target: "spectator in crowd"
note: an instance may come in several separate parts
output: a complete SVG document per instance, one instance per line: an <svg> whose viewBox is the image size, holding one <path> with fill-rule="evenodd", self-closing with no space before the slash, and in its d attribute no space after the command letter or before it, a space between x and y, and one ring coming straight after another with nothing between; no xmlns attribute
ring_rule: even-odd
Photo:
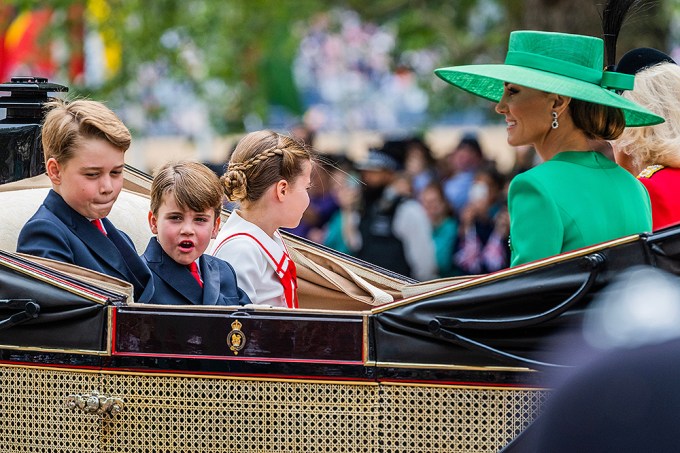
<svg viewBox="0 0 680 453"><path fill-rule="evenodd" d="M680 113L677 108L680 101L680 67L668 56L654 49L633 49L624 55L618 65L616 70L635 74L635 90L623 93L623 96L647 108L665 119L665 123L641 128L627 128L618 140L614 141L616 161L639 179L643 183L650 195L652 210L653 230L680 223L680 198L678 194L680 187Z"/></svg>
<svg viewBox="0 0 680 453"><path fill-rule="evenodd" d="M530 145L522 145L514 148L515 156L513 167L511 171L511 174L515 175L531 169L540 163L541 161L534 147Z"/></svg>
<svg viewBox="0 0 680 453"><path fill-rule="evenodd" d="M332 193L340 208L330 218L323 239L323 244L338 251L350 255L361 246L361 235L355 226L359 224L359 209L361 198L361 190L359 176L349 167L345 166L345 169L339 167L332 174Z"/></svg>
<svg viewBox="0 0 680 453"><path fill-rule="evenodd" d="M459 246L454 257L455 264L463 274L476 274L493 272L508 266L509 262L509 250L507 245L509 230L509 219L502 190L504 186L504 177L490 164L477 171L474 181L470 191L469 201L461 214L458 240Z"/></svg>
<svg viewBox="0 0 680 453"><path fill-rule="evenodd" d="M316 137L316 132L310 127L304 123L296 123L291 129L290 135L303 143L310 148L314 148L314 141Z"/></svg>
<svg viewBox="0 0 680 453"><path fill-rule="evenodd" d="M424 187L420 193L419 200L425 210L432 227L432 236L435 247L436 259L439 277L448 277L456 275L452 259L454 251L456 247L458 230L458 222L454 217L452 209L446 200L440 183L433 181Z"/></svg>
<svg viewBox="0 0 680 453"><path fill-rule="evenodd" d="M326 224L334 213L338 210L338 205L331 191L332 182L330 177L332 165L323 158L319 158L316 165L313 166L311 175L312 181L309 191L310 203L303 215L299 225L294 228L286 228L285 230L302 237L313 239L309 234L314 230L322 229Z"/></svg>
<svg viewBox="0 0 680 453"><path fill-rule="evenodd" d="M430 224L422 207L418 202L399 193L393 184L398 180L399 161L383 149L370 149L367 159L357 165L364 185L359 224L355 226L360 234L361 242L355 252L356 256L364 260L407 276L411 276L419 280L429 280L436 277L436 262Z"/></svg>
<svg viewBox="0 0 680 453"><path fill-rule="evenodd" d="M358 13L340 8L315 15L308 33L301 37L293 67L296 82L304 103L308 107L305 120L316 127L334 130L352 130L363 129L378 130L387 133L417 128L425 121L428 99L426 94L418 82L419 77L427 78L435 54L432 50L411 51L399 61L395 61L394 52L396 37L394 30L387 26L363 21Z"/></svg>
<svg viewBox="0 0 680 453"><path fill-rule="evenodd" d="M610 140L618 138L626 126L643 126L661 123L663 119L644 108L611 92L611 88L632 88L632 77L615 77L602 70L604 47L602 39L587 36L533 31L515 31L510 36L509 49L505 64L461 66L436 70L437 75L452 84L475 94L498 102L495 110L506 118L509 145L533 145L544 163L515 176L510 186L508 199L513 266L624 236L651 230L651 211L648 193L633 176L600 153L592 150L591 140Z"/></svg>
<svg viewBox="0 0 680 453"><path fill-rule="evenodd" d="M426 186L433 182L437 178L437 174L435 164L435 160L429 147L419 138L413 138L406 140L405 173L410 177L414 196L418 197Z"/></svg>
<svg viewBox="0 0 680 453"><path fill-rule="evenodd" d="M473 183L475 173L482 164L484 160L483 152L476 136L471 134L466 134L460 141L453 151L447 157L450 173L450 177L444 181L444 190L448 203L458 212L462 212L468 201L469 191Z"/></svg>

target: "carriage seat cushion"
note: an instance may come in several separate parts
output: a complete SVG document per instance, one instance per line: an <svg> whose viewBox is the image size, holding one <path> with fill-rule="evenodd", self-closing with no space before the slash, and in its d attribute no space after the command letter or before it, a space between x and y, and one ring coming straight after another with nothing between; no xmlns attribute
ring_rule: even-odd
<svg viewBox="0 0 680 453"><path fill-rule="evenodd" d="M41 205L49 190L48 188L28 188L18 190L0 191L0 212L2 216L2 228L0 228L0 249L15 253L19 234L23 226ZM115 226L130 236L138 253L144 252L149 239L152 235L148 225L149 200L145 197L135 193L122 190L108 218L112 221Z"/></svg>

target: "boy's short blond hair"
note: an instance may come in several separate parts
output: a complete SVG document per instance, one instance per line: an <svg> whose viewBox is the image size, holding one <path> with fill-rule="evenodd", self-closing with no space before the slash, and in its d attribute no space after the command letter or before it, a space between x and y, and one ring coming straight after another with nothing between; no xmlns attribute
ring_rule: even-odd
<svg viewBox="0 0 680 453"><path fill-rule="evenodd" d="M201 212L207 209L214 209L215 219L219 218L222 209L223 195L222 186L218 177L214 172L201 163L192 161L176 161L166 163L157 170L152 182L150 208L152 213L156 216L165 195L172 193L177 204L182 209L190 209L197 212Z"/></svg>
<svg viewBox="0 0 680 453"><path fill-rule="evenodd" d="M95 138L106 140L114 146L124 152L129 148L131 141L131 135L128 129L112 110L100 102L82 99L69 102L58 98L45 104L47 112L42 128L42 143L45 162L51 158L62 164L71 159L82 140Z"/></svg>

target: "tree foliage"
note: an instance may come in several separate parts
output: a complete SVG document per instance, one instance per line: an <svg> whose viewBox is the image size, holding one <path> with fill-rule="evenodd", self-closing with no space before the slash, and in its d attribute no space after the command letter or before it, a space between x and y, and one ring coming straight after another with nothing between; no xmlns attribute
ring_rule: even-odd
<svg viewBox="0 0 680 453"><path fill-rule="evenodd" d="M409 51L426 48L434 49L439 59L439 66L502 61L509 32L514 29L526 28L600 35L597 0L347 0L331 3L320 0L298 0L291 2L268 0L100 0L108 7L107 20L89 24L121 45L121 66L114 76L101 85L71 85L76 92L97 98L112 99L122 103L138 102L142 95L139 85L145 68L152 64L162 68L162 76L174 80L208 103L211 117L224 130L242 127L242 119L251 112L265 116L272 100L287 104L298 114L302 107L285 87L291 83L290 69L301 35L317 15L332 6L356 10L365 20L393 26L398 38L394 57L397 62ZM622 35L621 52L640 44L664 49L671 8L678 8L675 0L669 3L647 2ZM489 104L447 87L432 75L420 81L431 94L430 108L434 114ZM5 0L6 4L21 8L51 7L58 10L93 0L53 0L48 3L25 0ZM50 33L61 33L58 22Z"/></svg>

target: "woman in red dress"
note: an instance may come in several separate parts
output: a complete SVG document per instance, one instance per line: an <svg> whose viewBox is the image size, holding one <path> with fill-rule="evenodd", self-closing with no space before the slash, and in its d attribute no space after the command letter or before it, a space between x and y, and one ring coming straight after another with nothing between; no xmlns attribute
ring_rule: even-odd
<svg viewBox="0 0 680 453"><path fill-rule="evenodd" d="M677 107L680 103L680 67L668 56L654 49L641 48L630 51L623 57L617 66L617 71L635 74L635 89L625 92L623 96L659 115L667 121L661 124L636 128L627 128L622 135L614 144L616 162L634 174L643 183L649 192L652 209L653 230L657 230L680 222L680 176L680 111Z"/></svg>

